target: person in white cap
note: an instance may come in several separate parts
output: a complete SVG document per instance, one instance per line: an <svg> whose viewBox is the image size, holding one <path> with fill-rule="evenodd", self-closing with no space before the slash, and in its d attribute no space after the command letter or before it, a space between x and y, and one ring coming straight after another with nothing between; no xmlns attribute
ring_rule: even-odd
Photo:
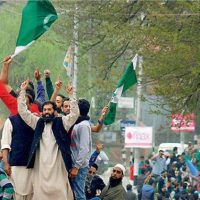
<svg viewBox="0 0 200 200"><path fill-rule="evenodd" d="M125 174L125 167L121 164L116 164L114 167L112 172L110 178L108 185L104 187L104 188L101 193L99 197L102 200L127 200L127 195L125 190L123 186L122 185L122 180Z"/></svg>

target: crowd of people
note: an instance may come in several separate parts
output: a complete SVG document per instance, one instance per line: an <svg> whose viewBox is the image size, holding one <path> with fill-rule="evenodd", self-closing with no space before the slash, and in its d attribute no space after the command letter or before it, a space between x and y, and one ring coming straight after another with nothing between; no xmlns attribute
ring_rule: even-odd
<svg viewBox="0 0 200 200"><path fill-rule="evenodd" d="M65 86L66 95L59 94L62 84L60 80L56 81L54 89L51 79L49 70L44 71L46 89L41 79L41 74L39 70L35 71L34 76L36 80L36 87L37 93L35 93L35 87L32 81L27 80L22 83L19 91L15 92L9 84L9 70L12 59L9 55L4 60L0 76L0 97L3 102L10 112L10 115L5 122L2 133L1 146L3 161L3 166L0 171L1 175L0 186L0 199L12 199L23 200L21 199L45 200L86 199L86 195L90 195L90 191L85 186L89 179L86 178L90 172L90 168L94 167L95 161L100 152L99 144L97 144L97 149L92 155L92 141L91 132L99 132L102 126L105 115L108 110L106 105L102 110L101 115L96 125L92 125L88 116L90 105L86 99L80 99L78 100L73 97L73 89L71 85ZM48 98L45 98L46 91ZM115 168L119 171L122 169Z"/></svg>
<svg viewBox="0 0 200 200"><path fill-rule="evenodd" d="M200 199L200 150L194 149L194 145L191 143L189 143L188 147L182 154L178 154L177 147L174 147L172 153L166 152L160 149L159 153L153 156L146 160L145 161L144 156L141 156L139 166L139 174L135 182L137 190L138 196L138 200L151 200L155 199L162 200L164 199L169 200L196 200Z"/></svg>
<svg viewBox="0 0 200 200"><path fill-rule="evenodd" d="M5 200L13 199L20 200L86 200L132 200L136 199L140 200L167 199L198 199L200 194L200 151L195 151L193 145L189 144L188 148L183 154L178 155L176 146L171 155L162 151L147 160L142 157L139 166L139 175L134 181L137 191L133 192L133 186L129 183L125 190L122 184L123 178L126 173L125 167L121 164L117 164L113 167L107 186L101 177L97 175L98 167L96 160L100 153L102 146L101 142L96 142L96 150L92 153L92 132L99 132L102 128L105 116L109 108L106 105L102 110L100 117L96 125L91 124L90 118L88 115L90 108L90 103L85 99L81 99L77 100L73 95L73 89L70 84L65 87L66 95L60 94L62 82L58 79L53 87L49 69L44 71L44 84L39 70L35 70L34 77L36 80L36 94L35 91L35 86L32 81L26 80L22 83L19 91L14 91L9 84L9 70L12 59L9 55L4 60L0 76L0 97L2 101L9 110L10 114L6 120L3 128L1 142L1 154L3 164L0 168L0 199Z"/></svg>

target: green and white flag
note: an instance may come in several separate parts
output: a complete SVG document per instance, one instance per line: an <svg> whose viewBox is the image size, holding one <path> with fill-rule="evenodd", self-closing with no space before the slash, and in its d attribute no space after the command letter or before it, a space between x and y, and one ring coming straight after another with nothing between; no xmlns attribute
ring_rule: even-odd
<svg viewBox="0 0 200 200"><path fill-rule="evenodd" d="M119 81L117 85L117 88L113 94L112 98L110 102L109 109L109 111L106 115L104 122L105 125L109 125L112 124L115 120L117 104L119 99L125 91L135 84L137 83L137 79L135 70L138 60L138 55L136 54L132 61L128 66L126 70Z"/></svg>
<svg viewBox="0 0 200 200"><path fill-rule="evenodd" d="M15 53L11 56L13 57L29 47L32 44L45 32L49 29L51 25L58 17L55 9L52 4L49 0L28 0L24 8L22 13L22 17L20 29L16 45Z"/></svg>

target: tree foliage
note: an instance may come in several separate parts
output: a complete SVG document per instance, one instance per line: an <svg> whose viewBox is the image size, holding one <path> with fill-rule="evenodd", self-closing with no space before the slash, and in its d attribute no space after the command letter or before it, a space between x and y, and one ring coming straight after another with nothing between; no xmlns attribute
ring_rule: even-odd
<svg viewBox="0 0 200 200"><path fill-rule="evenodd" d="M88 52L88 49L92 49L93 67L96 71L95 83L101 83L104 89L106 85L110 84L112 88L123 71L123 67L137 51L144 58L143 67L144 71L143 78L143 85L151 88L152 94L164 97L164 101L156 103L163 107L166 103L170 107L172 112L193 111L197 109L199 102L199 58L200 60L199 40L200 6L199 1L166 1L142 1L138 0L120 1L92 1L87 0L83 1L77 1L71 2L70 9L75 11L70 13L73 16L78 8L79 24L79 41L81 45L82 52ZM62 2L60 5L64 8L66 3Z"/></svg>

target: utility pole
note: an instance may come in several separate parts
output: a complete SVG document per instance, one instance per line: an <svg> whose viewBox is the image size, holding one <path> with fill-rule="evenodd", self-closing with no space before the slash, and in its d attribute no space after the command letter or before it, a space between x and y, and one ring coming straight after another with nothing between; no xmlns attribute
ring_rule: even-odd
<svg viewBox="0 0 200 200"><path fill-rule="evenodd" d="M184 152L184 148L185 138L185 133L181 131L180 134L180 138L181 148L181 152Z"/></svg>
<svg viewBox="0 0 200 200"><path fill-rule="evenodd" d="M180 138L181 148L181 152L184 152L184 147L185 139L185 135L183 131L181 130L180 129L182 128L181 125L183 120L184 122L184 110L183 110L181 115L183 116L181 116L182 118L179 126L180 134Z"/></svg>
<svg viewBox="0 0 200 200"><path fill-rule="evenodd" d="M153 118L153 131L152 135L153 133L152 138L152 142L153 150L153 154L155 154L155 133L156 121L157 115L154 115Z"/></svg>
<svg viewBox="0 0 200 200"><path fill-rule="evenodd" d="M74 96L76 99L77 93L77 81L78 65L78 29L79 25L78 18L78 8L76 5L75 9L74 22L73 38L74 40L74 57L73 61L74 59L73 68L73 79L72 84L74 91Z"/></svg>
<svg viewBox="0 0 200 200"><path fill-rule="evenodd" d="M139 71L138 76L137 93L137 102L136 119L136 127L138 127L140 123L141 113L141 101L142 87L141 83L142 79L142 73L143 75L142 68L142 64L143 60L141 56L139 58L139 66L138 64ZM134 151L134 183L136 183L137 178L138 174L139 162L139 155L140 153L139 148L135 148Z"/></svg>
<svg viewBox="0 0 200 200"><path fill-rule="evenodd" d="M92 48L90 48L88 54L88 81L89 89L88 94L89 92L89 97L91 100L92 101L91 89L92 87L92 66L93 60L92 58L93 52ZM89 26L89 30L90 28L89 33L92 38L92 19L90 19Z"/></svg>

